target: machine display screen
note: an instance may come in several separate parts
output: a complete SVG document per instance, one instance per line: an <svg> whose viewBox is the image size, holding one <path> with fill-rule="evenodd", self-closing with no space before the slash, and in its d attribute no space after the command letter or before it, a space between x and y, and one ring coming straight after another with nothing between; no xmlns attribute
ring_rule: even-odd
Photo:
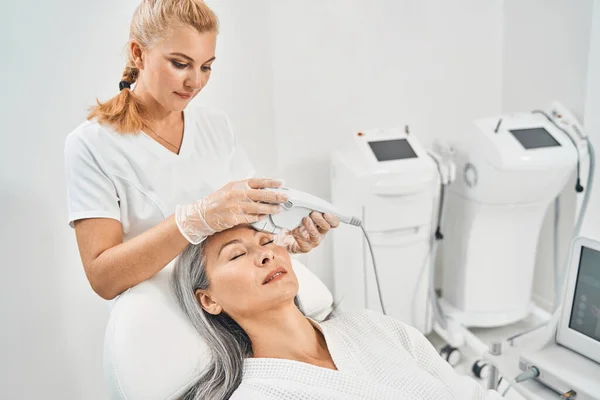
<svg viewBox="0 0 600 400"><path fill-rule="evenodd" d="M539 127L541 128L535 128L512 130L508 130L520 143L525 149L532 149L561 146L560 144L545 128Z"/></svg>
<svg viewBox="0 0 600 400"><path fill-rule="evenodd" d="M388 140L368 142L370 147L378 161L386 161L413 158L417 158L417 155L409 143L407 139L394 139L392 140Z"/></svg>
<svg viewBox="0 0 600 400"><path fill-rule="evenodd" d="M600 342L600 252L586 247L582 246L580 261L569 324L569 328Z"/></svg>

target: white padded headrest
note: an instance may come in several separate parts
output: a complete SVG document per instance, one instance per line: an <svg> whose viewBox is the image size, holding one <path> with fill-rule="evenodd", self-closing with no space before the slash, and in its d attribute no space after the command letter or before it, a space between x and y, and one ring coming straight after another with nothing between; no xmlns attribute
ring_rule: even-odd
<svg viewBox="0 0 600 400"><path fill-rule="evenodd" d="M105 335L104 354L104 367L111 399L144 400L156 400L174 399L199 376L209 357L209 349L178 305L170 284L174 261L154 277L124 292L116 301L110 315ZM299 282L299 298L305 314L320 322L331 311L333 300L332 294L317 276L296 260L291 261Z"/></svg>

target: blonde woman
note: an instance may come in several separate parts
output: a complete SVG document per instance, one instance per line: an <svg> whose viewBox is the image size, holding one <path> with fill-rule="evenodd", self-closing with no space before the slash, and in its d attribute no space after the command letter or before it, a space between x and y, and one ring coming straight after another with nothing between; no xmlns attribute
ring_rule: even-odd
<svg viewBox="0 0 600 400"><path fill-rule="evenodd" d="M239 224L253 222L267 214L277 213L287 197L258 189L279 186L281 182L271 179L252 179L254 169L234 136L228 117L222 112L189 104L208 83L215 56L218 21L212 10L202 0L145 0L137 7L131 22L127 63L120 81L118 95L94 107L86 120L66 138L65 149L69 220L75 230L80 253L86 274L94 292L106 299L113 299L125 290L153 276L170 262L190 243L198 244L207 236ZM299 228L279 238L291 252L306 252L318 245L324 234L339 223L334 217L313 213Z"/></svg>
<svg viewBox="0 0 600 400"><path fill-rule="evenodd" d="M180 304L194 326L206 340L213 354L208 366L182 396L183 400L281 400L417 400L496 400L502 397L495 391L487 391L471 378L459 376L418 330L392 318L370 311L331 315L321 324L304 316L296 301L298 284L287 250L275 244L272 235L254 230L247 225L241 225L211 236L201 244L188 246L176 262L173 278L176 295Z"/></svg>

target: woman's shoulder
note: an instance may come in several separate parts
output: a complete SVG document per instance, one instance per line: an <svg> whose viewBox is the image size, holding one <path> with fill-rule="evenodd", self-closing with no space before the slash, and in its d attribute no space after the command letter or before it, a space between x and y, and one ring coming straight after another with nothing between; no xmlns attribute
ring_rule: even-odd
<svg viewBox="0 0 600 400"><path fill-rule="evenodd" d="M248 385L243 379L241 383L238 387L232 394L229 400L265 400L278 399L278 398L274 392L273 395L268 394L269 390L269 386L264 384L263 385L249 384ZM281 384L281 382L272 382L272 384Z"/></svg>
<svg viewBox="0 0 600 400"><path fill-rule="evenodd" d="M74 154L78 154L84 151L90 151L91 148L98 147L93 145L93 143L98 141L106 129L97 122L89 120L85 120L74 129L65 137L64 150L66 156Z"/></svg>
<svg viewBox="0 0 600 400"><path fill-rule="evenodd" d="M322 324L338 327L345 330L368 331L379 330L389 332L404 332L413 330L414 328L407 324L401 321L372 310L365 309L357 311L345 312L337 314Z"/></svg>
<svg viewBox="0 0 600 400"><path fill-rule="evenodd" d="M76 148L83 147L89 147L92 143L100 141L108 135L106 134L114 133L114 131L105 125L99 123L95 120L85 120L68 134L65 140L65 151Z"/></svg>
<svg viewBox="0 0 600 400"><path fill-rule="evenodd" d="M416 344L426 339L423 336L417 329L401 321L378 312L369 310L362 310L360 311L343 313L325 322L323 328L329 331L339 338L343 337L352 342L357 343L361 346L366 346L375 345L378 343L396 343L396 350L401 348L411 353Z"/></svg>
<svg viewBox="0 0 600 400"><path fill-rule="evenodd" d="M229 124L229 118L227 114L222 110L218 108L197 103L190 103L187 107L185 111L189 113L195 119L200 120L209 120L213 121L216 120L224 122Z"/></svg>
<svg viewBox="0 0 600 400"><path fill-rule="evenodd" d="M192 104L190 103L185 111L187 113L185 119L191 122L190 126L193 132L206 138L209 137L212 143L218 143L221 147L221 152L229 153L236 143L236 138L232 124L227 114L223 111L217 108L200 104Z"/></svg>
<svg viewBox="0 0 600 400"><path fill-rule="evenodd" d="M336 312L333 313L331 318L327 321L347 322L354 321L371 322L394 321L398 323L402 323L401 322L391 317L385 315L379 312L368 309L361 309L359 310Z"/></svg>

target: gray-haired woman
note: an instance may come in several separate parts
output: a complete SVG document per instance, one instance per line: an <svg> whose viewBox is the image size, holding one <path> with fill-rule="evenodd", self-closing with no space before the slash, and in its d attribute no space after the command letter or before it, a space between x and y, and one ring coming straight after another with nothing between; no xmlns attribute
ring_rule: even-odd
<svg viewBox="0 0 600 400"><path fill-rule="evenodd" d="M415 329L391 318L369 311L331 316L320 324L304 316L297 303L298 284L287 250L275 244L271 234L254 231L249 225L240 225L211 236L202 244L188 246L177 262L174 271L174 287L180 304L198 331L208 342L212 350L212 358L208 367L184 395L183 399L248 399L252 400L287 399L395 399L500 399L496 391L486 391L472 379L459 376L438 354L422 334Z"/></svg>

